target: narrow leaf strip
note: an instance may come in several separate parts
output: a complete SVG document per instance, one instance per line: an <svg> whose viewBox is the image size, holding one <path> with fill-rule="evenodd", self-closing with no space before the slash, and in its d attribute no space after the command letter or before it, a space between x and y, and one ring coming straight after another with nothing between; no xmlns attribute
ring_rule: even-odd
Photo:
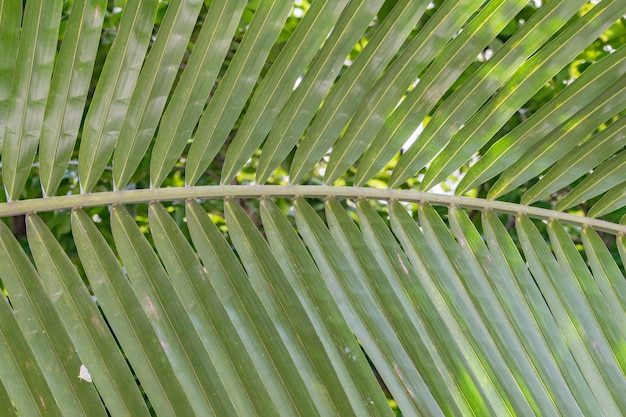
<svg viewBox="0 0 626 417"><path fill-rule="evenodd" d="M211 416L236 415L235 409L216 372L210 356L204 347L172 285L171 281L150 244L126 209L119 206L113 206L111 224L116 247L128 274L131 285L152 325L180 383L187 396L196 415Z"/></svg>
<svg viewBox="0 0 626 417"><path fill-rule="evenodd" d="M196 183L226 141L256 83L271 48L283 27L284 21L293 5L293 1L285 0L268 0L260 3L248 28L226 72L200 120L195 138L189 150L185 180L187 184L192 185ZM222 183L231 180L222 177Z"/></svg>
<svg viewBox="0 0 626 417"><path fill-rule="evenodd" d="M71 340L56 311L39 276L19 243L5 224L0 223L0 279L9 295L16 317L37 360L45 369L44 376L63 415L72 416L87 415L97 417L105 417L106 412L92 384L80 384L76 377L77 371L82 363Z"/></svg>
<svg viewBox="0 0 626 417"><path fill-rule="evenodd" d="M30 1L26 3L23 24L20 34L19 48L16 62L2 147L2 177L8 200L18 199L28 178L38 145L55 57L62 6L62 0L50 0L48 1Z"/></svg>
<svg viewBox="0 0 626 417"><path fill-rule="evenodd" d="M465 212L452 207L447 214L450 224L458 243L460 254L466 262L464 281L490 332L508 364L513 371L515 377L536 414L556 416L560 414L553 399L555 394L546 386L545 375L540 373L534 363L537 359L534 351L528 348L526 336L522 334L525 328L517 324L517 315L508 308L512 307L498 291L502 281L507 280L503 267L501 273L495 272L503 265L495 263L480 234ZM555 387L555 391L563 390L566 386ZM580 410L576 410L572 415L581 415ZM568 396L567 400L572 401L572 397ZM521 299L512 303L517 304Z"/></svg>
<svg viewBox="0 0 626 417"><path fill-rule="evenodd" d="M341 15L335 26L304 75L297 88L279 114L266 142L269 156L278 148L291 150L296 144L314 116L328 91L337 77L347 56L361 37L383 3L379 0L350 2ZM294 171L299 163L294 160L290 174L293 182L299 180L300 176Z"/></svg>
<svg viewBox="0 0 626 417"><path fill-rule="evenodd" d="M227 151L224 164L223 179L227 181L236 171L240 170L250 157L257 149L272 128L275 120L292 93L296 82L318 51L317 45L322 45L335 24L345 6L348 1L344 0L329 2L313 2L282 50L265 77L256 90L236 135ZM264 168L259 164L259 179L263 176ZM282 143L280 148L288 153L290 149Z"/></svg>
<svg viewBox="0 0 626 417"><path fill-rule="evenodd" d="M54 71L41 134L39 154L41 183L43 192L46 196L54 195L67 168L67 164L72 154L83 116L85 103L92 78L92 72L97 54L107 1L103 0L92 1L82 0L73 3L63 40Z"/></svg>
<svg viewBox="0 0 626 417"><path fill-rule="evenodd" d="M177 379L157 336L132 289L113 252L92 220L81 210L74 210L72 214L72 231L80 258L89 280L90 286L114 333L133 369L154 410L160 415L173 417L194 414L188 399Z"/></svg>
<svg viewBox="0 0 626 417"><path fill-rule="evenodd" d="M538 9L536 13L499 49L465 81L436 110L422 132L418 134L418 139L425 149L440 150L463 125L490 97L496 90L502 86L521 64L540 48L543 43L566 23L569 18L584 4L584 0L563 2L551 2ZM362 184L377 173L387 161L375 158L374 148L366 152L357 172L357 184Z"/></svg>
<svg viewBox="0 0 626 417"><path fill-rule="evenodd" d="M242 208L231 198L225 201L225 214L230 237L250 277L250 283L273 321L289 354L291 360L308 390L307 396L298 400L302 403L302 410L308 410L308 415L330 416L335 415L355 415L349 407L338 408L340 403L349 404L344 391L340 386L324 352L323 344L314 332L311 322L281 269L256 227ZM329 387L335 387L335 392L330 396ZM329 386L325 382L325 378L329 379Z"/></svg>
<svg viewBox="0 0 626 417"><path fill-rule="evenodd" d="M582 231L582 239L587 257L591 266L595 280L601 292L610 312L613 314L612 322L617 324L624 328L625 324L623 319L626 315L626 281L624 277L607 247L597 232L590 228L586 227ZM626 329L624 329L622 334L626 335Z"/></svg>
<svg viewBox="0 0 626 417"><path fill-rule="evenodd" d="M156 39L149 52L138 80L123 121L113 158L113 171L115 189L121 189L125 187L139 165L149 145L152 140L173 83L196 22L197 17L203 4L202 0L174 0L169 2L166 12L157 34Z"/></svg>
<svg viewBox="0 0 626 417"><path fill-rule="evenodd" d="M419 210L419 217L426 241L436 252L436 259L443 261L453 270L438 284L443 288L457 318L464 329L475 349L483 359L483 364L497 384L499 395L506 400L511 411L515 415L529 415L534 413L533 406L534 400L523 394L526 389L523 383L515 378L520 371L506 363L508 354L498 340L502 334L505 323L493 323L494 317L487 317L486 307L482 305L484 294L480 291L491 293L483 279L479 286L472 283L473 274L479 275L478 267L465 258L460 249L467 245L460 237L458 244L453 238L448 228L434 209L428 205L420 205ZM494 325L498 325L499 331L489 331Z"/></svg>
<svg viewBox="0 0 626 417"><path fill-rule="evenodd" d="M595 357L592 336L587 336L587 332L598 333L597 329L586 329L579 320L574 311L576 307L572 305L567 306L562 297L567 297L565 292L570 290L573 277L566 275L563 269L558 265L544 239L529 219L523 216L518 216L516 220L516 227L519 234L521 246L537 285L547 303L558 326L560 336L569 348L589 388L595 397L599 408L605 415L619 416L623 414L620 410L619 402L624 401L623 394L620 399L612 397L613 388L608 387L610 381L605 379L604 370L600 368L593 358Z"/></svg>
<svg viewBox="0 0 626 417"><path fill-rule="evenodd" d="M0 298L0 359L2 363L0 370L0 378L9 390L8 394L19 415L38 416L45 416L49 415L62 416L44 379L42 370L36 360L16 320L13 312L6 298L3 294Z"/></svg>
<svg viewBox="0 0 626 417"><path fill-rule="evenodd" d="M112 154L130 102L152 33L158 2L152 1L128 2L123 10L119 30L109 51L100 76L84 123L79 154L79 175L82 192L91 192L108 163Z"/></svg>
<svg viewBox="0 0 626 417"><path fill-rule="evenodd" d="M123 414L137 416L148 416L149 413L134 378L107 325L73 265L44 222L35 215L28 215L28 238L35 262L48 293L85 366L89 371L107 408L114 414Z"/></svg>
<svg viewBox="0 0 626 417"><path fill-rule="evenodd" d="M350 404L354 413L359 416L389 416L390 409L379 385L373 375L369 364L352 332L349 328L313 260L291 224L275 204L268 198L261 200L261 212L264 230L267 235L271 249L285 274L310 320L315 333L321 335L320 339L328 341L322 346L336 375L340 386L334 389L345 391L348 400L346 404L337 404L338 410Z"/></svg>
<svg viewBox="0 0 626 417"><path fill-rule="evenodd" d="M626 237L625 235L621 235L616 238L616 242L622 263L622 265L626 265ZM623 297L621 297L622 304L626 306L626 304ZM624 220L624 217L621 219Z"/></svg>
<svg viewBox="0 0 626 417"><path fill-rule="evenodd" d="M0 152L2 148L2 142L4 137L8 111L10 101L12 86L16 64L18 46L20 34L20 27L22 20L22 11L23 3L19 0L0 0L0 45L2 45L2 50L3 57L0 61Z"/></svg>
<svg viewBox="0 0 626 417"><path fill-rule="evenodd" d="M329 92L324 99L323 105L309 128L304 140L299 146L300 152L309 157L300 170L305 173L312 168L313 164L317 163L346 125L358 105L400 47L423 13L426 8L427 3L404 0L396 3L392 11L385 19L368 41L365 47ZM264 146L259 165L259 181L269 175L268 171L275 168L287 155L291 148L283 144L270 148Z"/></svg>
<svg viewBox="0 0 626 417"><path fill-rule="evenodd" d="M520 108L542 87L569 62L577 56L590 41L596 39L614 22L616 13L626 11L619 1L609 1L599 4L572 24L518 68L506 85L498 91L464 127L454 135L447 146L433 161L424 179L423 189L429 189L470 159L472 155L485 145L510 118Z"/></svg>
<svg viewBox="0 0 626 417"><path fill-rule="evenodd" d="M0 378L0 410L3 416L12 417L18 417L17 412L9 397L9 395L3 383L2 382L2 378Z"/></svg>
<svg viewBox="0 0 626 417"><path fill-rule="evenodd" d="M608 190L612 190L610 198L618 197L618 187L624 183L624 170L626 167L626 151L623 151L598 166L595 170L564 197L557 202L555 209L560 210L564 210L598 195Z"/></svg>
<svg viewBox="0 0 626 417"><path fill-rule="evenodd" d="M378 332L393 333L396 337L390 338L387 334L388 348L393 352L386 367L390 367L395 377L401 384L403 389L402 393L397 393L390 387L392 395L398 401L399 395L405 396L405 401L410 401L413 407L425 414L434 415L444 415L442 405L438 404L423 378L410 354L414 346L405 346L402 342L404 332L411 330L405 320L401 321L395 320L400 313L398 304L386 305L382 283L374 281L386 275L367 246L365 238L359 231L350 216L337 200L328 199L326 203L326 214L331 234L352 265L353 269L361 271L349 284L353 289L351 295L361 309L368 304L373 316L372 325L379 327ZM375 363L377 370L379 365Z"/></svg>
<svg viewBox="0 0 626 417"><path fill-rule="evenodd" d="M435 313L435 308L430 300L422 300L419 294L418 276L404 254L402 249L381 217L374 209L369 201L362 199L357 202L358 216L363 236L374 257L384 272L386 280L374 279L369 284L374 288L394 326L403 345L416 365L437 402L445 414L453 415L472 415L475 405L467 402L468 395L464 394L462 378L455 378L456 369L450 369L440 351L440 346L456 345L450 333L443 331L443 327L435 332L434 327L442 324L439 317L435 318L426 313ZM476 389L472 385L469 390ZM437 336L443 336L437 341Z"/></svg>
<svg viewBox="0 0 626 417"><path fill-rule="evenodd" d="M563 149L571 149L582 142L589 135L603 123L622 111L626 106L626 77L623 77L620 81L600 94L586 106L571 118L545 137L543 141L528 152L504 172L489 191L489 197L494 199L510 191L521 184L537 176L563 156Z"/></svg>
<svg viewBox="0 0 626 417"><path fill-rule="evenodd" d="M246 0L212 2L192 51L190 58L172 96L160 122L159 129L152 152L150 167L152 186L159 187L182 153L189 139L213 88L219 70L228 51L229 46L242 14Z"/></svg>
<svg viewBox="0 0 626 417"><path fill-rule="evenodd" d="M562 270L565 272L560 279L565 282L559 283L560 288L570 287L560 293L571 315L575 315L580 324L584 327L588 344L591 342L594 358L605 379L611 383L610 390L623 413L626 408L626 400L619 395L626 387L624 376L626 369L626 322L620 314L619 322L615 320L615 314L610 309L581 255L563 226L554 221L548 224L548 231L553 248ZM572 277L566 283L564 277Z"/></svg>
<svg viewBox="0 0 626 417"><path fill-rule="evenodd" d="M492 286L507 311L519 335L522 343L530 354L533 362L562 415L593 415L598 408L595 398L589 389L567 346L561 337L553 317L534 281L527 266L509 233L496 215L488 211L484 214L482 224L490 252L486 256L487 263L484 267L492 272L488 274Z"/></svg>
<svg viewBox="0 0 626 417"><path fill-rule="evenodd" d="M386 162L398 151L419 126L427 115L461 74L483 49L506 25L522 8L526 3L520 0L496 0L485 3L484 7L454 39L450 41L437 58L420 78L420 81L393 113L376 136L375 143L370 152L375 152L375 159ZM395 187L407 177L423 167L433 156L430 151L436 151L436 148L429 148L418 140L400 157L390 180L390 187Z"/></svg>
<svg viewBox="0 0 626 417"><path fill-rule="evenodd" d="M624 208L626 205L626 181L613 188L610 192L606 194L597 202L592 206L588 213L588 216L593 218L598 217L616 210ZM620 172L624 172L622 167Z"/></svg>
<svg viewBox="0 0 626 417"><path fill-rule="evenodd" d="M419 286L424 306L432 304L435 311L428 311L430 320L433 320L433 332L440 341L447 342L442 345L447 347L442 352L446 357L449 367L454 370L459 383L467 394L468 401L477 415L487 416L494 415L510 415L511 413L492 373L489 366L480 356L471 335L467 331L463 315L459 315L459 301L455 301L454 292L449 291L443 283L449 281L451 277L458 279L450 262L444 254L439 253L439 249L428 242L419 226L407 212L406 207L394 200L391 205L391 214L390 218L393 231L405 251L407 258L419 277ZM449 336L441 335L443 328Z"/></svg>
<svg viewBox="0 0 626 417"><path fill-rule="evenodd" d="M477 163L470 168L457 187L457 194L463 194L468 190L492 178L513 164L527 151L541 142L542 138L556 128L554 120L562 122L567 120L597 96L598 92L604 91L626 73L626 66L622 64L626 56L626 47L621 47L616 51L599 60L582 73L575 81L531 116L523 123L519 125L490 147Z"/></svg>
<svg viewBox="0 0 626 417"><path fill-rule="evenodd" d="M226 307L222 305L208 283L210 278L204 271L196 254L175 222L163 206L155 203L150 205L149 211L150 227L155 245L172 280L172 285L190 318L205 348L209 352L229 396L239 415L252 416L276 415L276 410L259 377L240 339L234 336L236 331L226 312Z"/></svg>
<svg viewBox="0 0 626 417"><path fill-rule="evenodd" d="M337 242L319 216L304 199L298 198L295 203L298 229L311 253L331 294L351 329L400 408L405 412L418 413L418 408L414 402L414 390L410 384L416 378L414 368L379 306L372 296L361 278L364 272L352 257ZM425 390L421 395L429 395ZM440 411L437 415L443 415Z"/></svg>
<svg viewBox="0 0 626 417"><path fill-rule="evenodd" d="M193 243L199 254L207 271L207 276L211 277L210 284L223 305L228 305L228 314L252 360L256 371L267 388L268 393L281 417L306 416L299 410L300 404L295 400L307 393L302 381L297 375L291 362L283 359L290 357L271 319L253 289L245 272L230 245L225 239L222 233L199 204L193 200L189 200L186 207L189 229Z"/></svg>
<svg viewBox="0 0 626 417"><path fill-rule="evenodd" d="M411 41L404 52L394 61L363 98L363 103L359 104L344 134L334 145L334 150L346 148L346 153L354 147L363 148L372 142L385 121L395 108L407 89L420 73L437 55L445 44L461 27L471 15L481 4L475 1L467 0L447 1L441 7L421 29L415 39ZM310 166L310 162L306 163L309 159L314 160L313 154L309 155L308 148L312 148L313 143L296 152L290 173L290 179L292 183L296 183L307 173L300 167ZM326 152L328 148L321 151Z"/></svg>
<svg viewBox="0 0 626 417"><path fill-rule="evenodd" d="M567 186L599 165L615 153L623 148L626 138L626 117L622 117L606 128L560 158L541 179L522 196L522 201L529 204L547 196Z"/></svg>

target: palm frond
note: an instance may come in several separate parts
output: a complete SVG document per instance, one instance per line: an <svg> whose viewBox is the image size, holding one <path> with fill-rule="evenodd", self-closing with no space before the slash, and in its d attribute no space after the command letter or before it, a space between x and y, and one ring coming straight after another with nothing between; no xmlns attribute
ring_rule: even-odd
<svg viewBox="0 0 626 417"><path fill-rule="evenodd" d="M460 416L473 415L626 416L626 278L626 216L620 220L626 201L624 136L626 47L608 45L579 71L570 65L599 37L624 32L625 2L550 1L522 20L527 0L417 2L408 0L327 1L127 1L120 11L104 0L49 1L0 0L0 124L2 183L8 201L0 203L0 218L26 221L25 237L0 221L0 327L0 405L3 415L176 416L393 416L392 403L405 415ZM462 174L455 196L426 192L457 172ZM527 116L525 104L547 85L558 91ZM501 35L512 25L521 25L509 36ZM568 211L579 204L588 212Z"/></svg>

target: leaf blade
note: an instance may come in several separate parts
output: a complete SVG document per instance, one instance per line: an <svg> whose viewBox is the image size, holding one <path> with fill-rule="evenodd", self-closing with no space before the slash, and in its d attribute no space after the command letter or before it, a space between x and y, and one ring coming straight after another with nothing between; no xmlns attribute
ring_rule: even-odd
<svg viewBox="0 0 626 417"><path fill-rule="evenodd" d="M274 402L280 415L286 417L300 414L300 404L296 402L290 390L304 390L302 383L295 378L289 378L292 373L286 362L277 359L288 355L275 328L271 323L271 319L257 296L247 281L247 275L241 264L234 254L231 247L215 224L211 221L202 207L196 201L188 201L186 207L190 226L189 230L196 248L214 282L214 288L223 303L230 302L229 316L238 329L245 329L245 323L253 323L254 331L238 331L262 379L268 388L268 393ZM261 318L254 321L252 317Z"/></svg>
<svg viewBox="0 0 626 417"><path fill-rule="evenodd" d="M214 292L208 287L209 277L204 271L198 259L181 231L162 205L151 204L149 210L150 228L158 251L173 282L174 291L178 294L188 315L192 318L192 322L205 348L209 352L218 374L239 415L276 415L276 410L249 358L241 340L232 336L237 330L228 319L227 310L228 306L222 306Z"/></svg>
<svg viewBox="0 0 626 417"><path fill-rule="evenodd" d="M81 363L76 353L74 345L62 324L37 272L19 244L4 222L0 226L0 243L2 248L0 262L0 276L5 287L11 298L11 302L16 312L17 319L38 362L44 366L47 371L44 375L62 413L69 416L92 415L98 417L103 417L107 414L93 386L80 383L75 377Z"/></svg>
<svg viewBox="0 0 626 417"><path fill-rule="evenodd" d="M200 120L197 131L201 134L196 136L189 150L185 176L186 183L192 185L196 183L215 156L227 140L230 132L241 112L253 88L273 44L282 29L282 24L292 6L288 0L273 0L260 3L251 23L223 79ZM222 177L222 182L230 181Z"/></svg>
<svg viewBox="0 0 626 417"><path fill-rule="evenodd" d="M78 170L82 192L91 192L108 163L114 149L145 56L157 11L157 3L149 1L132 3L124 9L119 31L108 54L84 122L83 134L78 156L79 164Z"/></svg>
<svg viewBox="0 0 626 417"><path fill-rule="evenodd" d="M352 2L346 7L330 35L320 50L296 89L287 102L278 116L275 123L266 140L269 152L279 147L293 148L313 117L328 90L337 76L344 62L345 58L358 40L382 4L379 0L367 2ZM295 172L300 163L295 157L290 170L290 177L298 181L300 176Z"/></svg>
<svg viewBox="0 0 626 417"><path fill-rule="evenodd" d="M44 116L39 149L40 173L43 193L47 196L54 195L67 168L79 131L97 52L107 1L90 2L83 0L73 4L63 41L52 78L49 96Z"/></svg>
<svg viewBox="0 0 626 417"><path fill-rule="evenodd" d="M489 197L495 198L513 189L529 179L537 176L563 156L563 149L571 149L580 143L600 125L619 113L626 105L626 77L623 77L618 83L600 94L569 120L565 122L544 138L545 140L528 152L506 170L502 174L496 183L490 188ZM524 199L524 203L529 202Z"/></svg>
<svg viewBox="0 0 626 417"><path fill-rule="evenodd" d="M461 194L492 178L506 169L528 150L540 142L541 138L554 129L554 119L563 122L572 116L597 95L597 91L603 91L620 78L626 71L621 63L626 56L626 48L621 47L615 52L596 62L570 85L535 113L529 117L527 121L518 126L495 143L468 171L457 187L457 193Z"/></svg>
<svg viewBox="0 0 626 417"><path fill-rule="evenodd" d="M18 199L26 183L37 148L49 89L56 48L56 42L60 21L62 1L56 0L42 2L28 2L24 14L24 22L21 32L12 88L2 146L2 176L8 199L13 200Z"/></svg>
<svg viewBox="0 0 626 417"><path fill-rule="evenodd" d="M390 410L377 382L373 377L370 367L365 357L358 355L361 349L352 332L343 318L339 309L333 301L328 288L325 284L323 278L296 232L280 210L270 199L265 198L261 202L261 215L270 246L283 270L292 272L286 275L315 327L317 333L333 340L333 343L325 343L325 350L331 361L343 388L356 415L389 415Z"/></svg>
<svg viewBox="0 0 626 417"><path fill-rule="evenodd" d="M224 178L229 178L246 163L265 138L272 128L277 116L288 100L297 81L317 52L316 46L322 44L348 1L342 0L333 2L313 3L296 28L279 56L257 89L244 116L237 133L226 152L223 173ZM263 182L263 171L261 164L259 182Z"/></svg>
<svg viewBox="0 0 626 417"><path fill-rule="evenodd" d="M75 237L78 252L95 296L135 372L153 407L158 413L166 416L191 415L193 411L185 393L182 389L165 355L162 347L148 319L139 306L139 302L117 260L111 249L95 225L83 210L75 210L72 214L72 230Z"/></svg>
<svg viewBox="0 0 626 417"><path fill-rule="evenodd" d="M185 145L192 135L194 127L201 115L204 106L214 85L222 62L228 51L229 42L244 10L243 4L244 0L219 2L212 3L193 48L190 58L166 109L160 122L159 129L152 152L152 157L150 165L150 177L154 187L160 186L171 168L183 152Z"/></svg>
<svg viewBox="0 0 626 417"><path fill-rule="evenodd" d="M123 189L127 185L136 170L148 148L158 124L172 85L202 5L202 0L176 0L170 2L158 31L156 39L151 47L142 70L137 80L137 85L130 100L127 112L124 118L113 156L113 174L115 189Z"/></svg>
<svg viewBox="0 0 626 417"><path fill-rule="evenodd" d="M50 297L83 362L93 376L96 386L106 405L114 413L128 413L139 416L148 416L149 412L133 376L107 327L106 323L74 267L44 222L35 215L28 215L28 239L40 275Z"/></svg>
<svg viewBox="0 0 626 417"><path fill-rule="evenodd" d="M622 117L607 128L569 152L557 162L550 169L536 184L524 193L522 201L526 204L530 204L535 201L561 189L595 168L621 149L623 143L626 136L623 132L626 127L626 117Z"/></svg>
<svg viewBox="0 0 626 417"><path fill-rule="evenodd" d="M4 0L0 2L0 42L3 46L4 53L4 57L0 63L0 151L4 136L10 102L12 86L17 57L19 41L20 25L22 18L22 6L18 0Z"/></svg>
<svg viewBox="0 0 626 417"><path fill-rule="evenodd" d="M130 280L133 289L140 300L142 308L150 320L173 368L196 414L213 416L225 413L234 413L233 405L217 378L210 358L182 305L182 302L175 293L165 270L150 244L126 209L118 206L113 208L111 224L115 243Z"/></svg>
<svg viewBox="0 0 626 417"><path fill-rule="evenodd" d="M565 284L563 277L564 273L556 262L543 238L533 224L526 217L518 216L516 220L517 229L520 234L521 245L534 277L558 325L559 332L571 351L574 358L596 400L599 407L605 414L620 415L618 402L620 399L613 397L602 372L597 368L591 352L589 340L584 340L585 335L578 321L571 315L573 310L567 310L565 303L561 300L562 292L566 291L563 287L559 288L552 280Z"/></svg>

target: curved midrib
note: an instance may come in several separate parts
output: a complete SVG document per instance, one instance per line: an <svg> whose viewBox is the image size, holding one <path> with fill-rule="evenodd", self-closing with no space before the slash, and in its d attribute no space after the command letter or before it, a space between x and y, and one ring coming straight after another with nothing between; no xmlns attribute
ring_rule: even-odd
<svg viewBox="0 0 626 417"><path fill-rule="evenodd" d="M324 198L328 197L363 198L374 200L395 200L408 202L425 203L442 206L452 206L483 211L487 210L514 215L523 214L533 218L546 220L555 219L578 226L588 226L598 230L617 235L626 233L626 226L601 220L535 207L500 201L406 190L384 189L360 187L319 186L305 185L222 185L220 186L196 186L115 191L69 195L0 203L0 217L16 216L29 213L71 209L83 207L105 206L120 204L131 204L191 199L222 199L231 197L244 198L277 197L309 197Z"/></svg>

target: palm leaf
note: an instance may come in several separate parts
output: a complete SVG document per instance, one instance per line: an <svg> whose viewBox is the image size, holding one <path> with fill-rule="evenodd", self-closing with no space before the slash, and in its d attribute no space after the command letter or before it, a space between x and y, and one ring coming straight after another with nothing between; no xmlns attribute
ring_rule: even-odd
<svg viewBox="0 0 626 417"><path fill-rule="evenodd" d="M222 1L176 0L125 3L75 0L65 9L62 2L0 0L0 40L5 56L0 64L0 137L2 141L2 182L8 202L0 203L0 278L1 283L0 406L4 415L393 416L392 405L405 415L459 416L474 415L618 416L626 414L626 282L623 268L626 250L624 153L626 47L611 44L580 73L558 85L558 91L521 123L516 117L535 94L580 56L593 41L624 32L624 2L607 0L594 5L575 0L553 1L537 9L520 0L418 2L414 1ZM456 172L463 173L455 195L427 192ZM510 37L502 35L528 9L534 12ZM580 204L589 213L567 210Z"/></svg>

